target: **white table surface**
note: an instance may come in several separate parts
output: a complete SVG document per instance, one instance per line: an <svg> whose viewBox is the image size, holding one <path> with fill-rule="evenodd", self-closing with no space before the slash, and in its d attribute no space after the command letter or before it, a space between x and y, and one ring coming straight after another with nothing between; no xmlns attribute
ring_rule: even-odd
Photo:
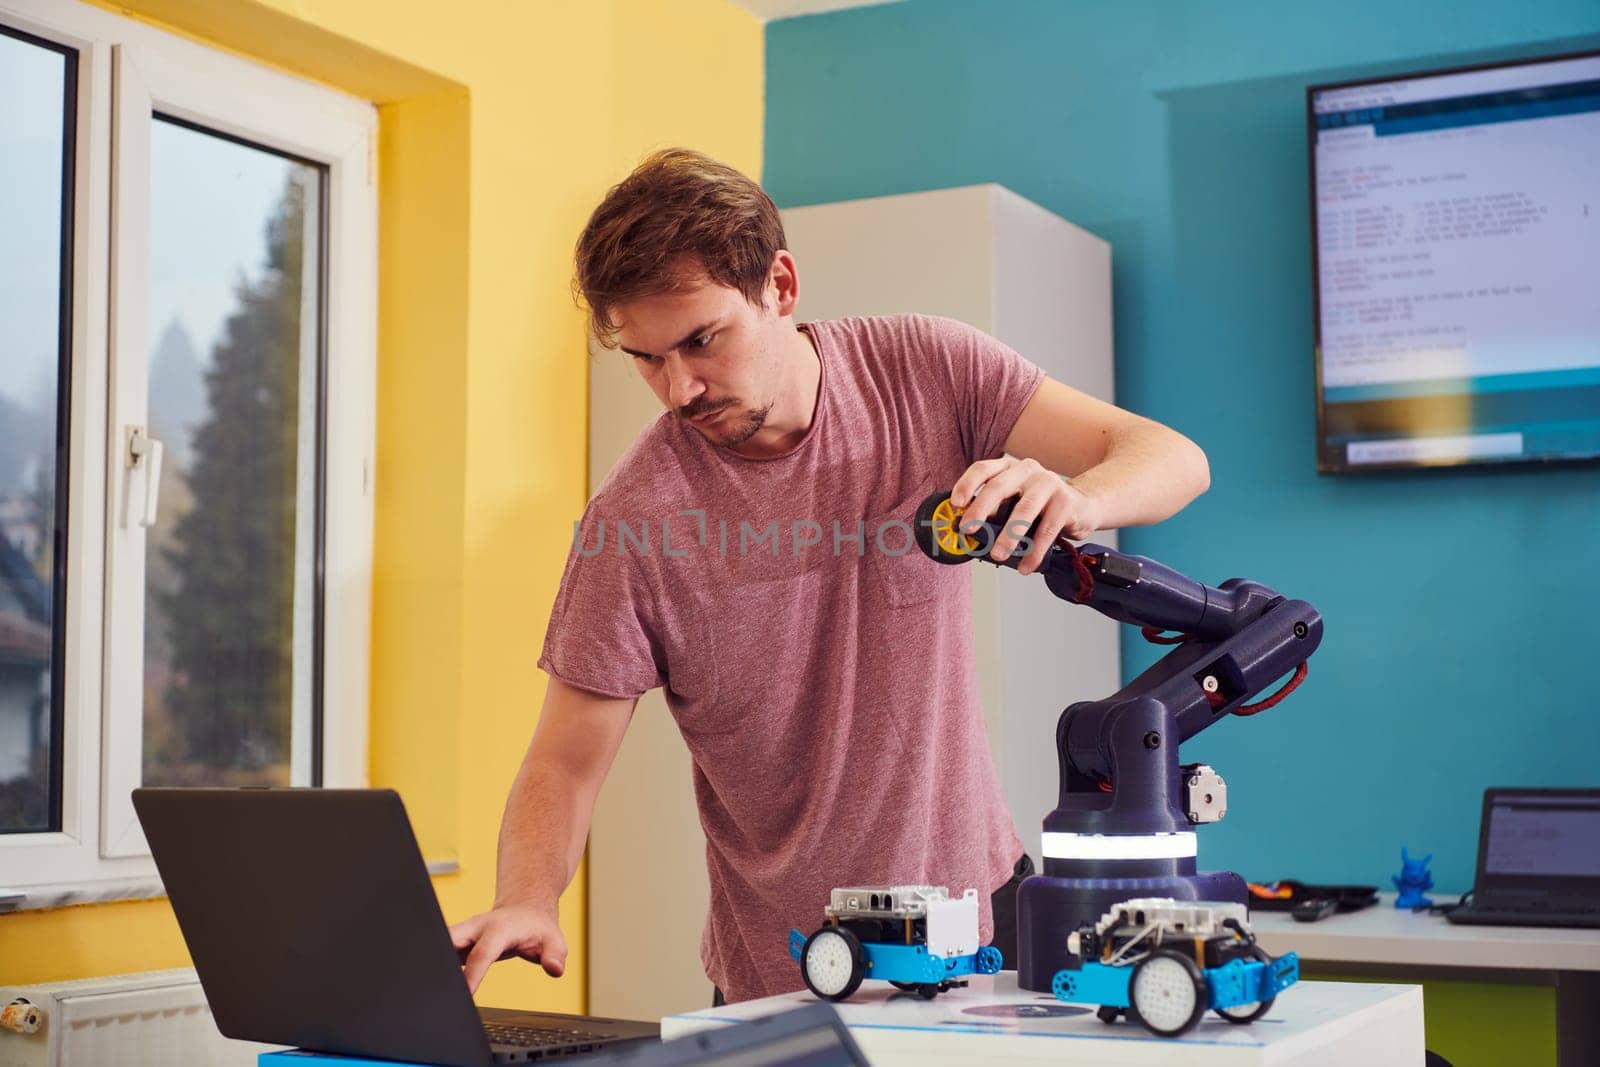
<svg viewBox="0 0 1600 1067"><path fill-rule="evenodd" d="M1415 985L1301 982L1282 993L1267 1015L1249 1026L1233 1025L1211 1014L1181 1039L1160 1038L1123 1019L1111 1026L1098 1021L1092 1006L1061 1004L1052 995L1018 990L1014 971L991 976L974 976L968 988L952 990L931 1001L898 992L886 983L866 981L850 1000L834 1005L874 1067L934 1064L1040 1063L1128 1067L1179 1062L1188 1067L1422 1067L1424 1044L1422 991ZM730 1025L816 1001L809 992L801 992L663 1018L662 1037L668 1039L712 1027Z"/></svg>
<svg viewBox="0 0 1600 1067"><path fill-rule="evenodd" d="M1304 960L1401 965L1568 971L1600 971L1600 929L1455 925L1441 917L1394 908L1394 894L1381 894L1379 904L1356 912L1337 914L1315 922L1298 922L1289 913L1252 910L1249 923L1264 948L1273 955L1295 950ZM1437 902L1455 901L1453 896L1432 898Z"/></svg>

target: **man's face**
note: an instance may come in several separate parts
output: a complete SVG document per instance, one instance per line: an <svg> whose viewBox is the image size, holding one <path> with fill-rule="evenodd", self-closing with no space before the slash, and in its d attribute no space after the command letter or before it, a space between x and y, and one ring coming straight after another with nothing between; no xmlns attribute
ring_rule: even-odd
<svg viewBox="0 0 1600 1067"><path fill-rule="evenodd" d="M753 307L741 292L701 277L682 291L640 298L615 308L619 347L628 354L662 403L714 443L734 450L761 430L781 387L781 359L788 334L777 312L770 283L766 307Z"/></svg>

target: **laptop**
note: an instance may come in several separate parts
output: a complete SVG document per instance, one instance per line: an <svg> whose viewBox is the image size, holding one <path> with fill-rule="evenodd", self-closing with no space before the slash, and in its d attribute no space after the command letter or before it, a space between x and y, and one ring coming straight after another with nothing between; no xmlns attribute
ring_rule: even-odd
<svg viewBox="0 0 1600 1067"><path fill-rule="evenodd" d="M790 1067L866 1067L870 1064L830 1003L820 1001L801 1008L730 1025L719 1025L666 1042L625 1042L615 1051L605 1051L579 1058L584 1067ZM369 1063L294 1050L261 1054L258 1067L303 1067L308 1063Z"/></svg>
<svg viewBox="0 0 1600 1067"><path fill-rule="evenodd" d="M709 1067L867 1067L868 1061L831 1004L820 1001L800 1008L738 1024L709 1029L653 1045L636 1044L614 1052L607 1052L585 1063L609 1067L689 1067L694 1064Z"/></svg>
<svg viewBox="0 0 1600 1067"><path fill-rule="evenodd" d="M218 1028L226 1037L326 1052L461 1067L526 1062L600 1049L621 1041L658 1039L657 1025L602 1018L475 1007L400 797L391 790L142 788L132 791L135 807Z"/></svg>
<svg viewBox="0 0 1600 1067"><path fill-rule="evenodd" d="M1496 788L1485 790L1475 886L1470 902L1446 914L1453 923L1533 926L1600 927L1600 789L1522 789Z"/></svg>

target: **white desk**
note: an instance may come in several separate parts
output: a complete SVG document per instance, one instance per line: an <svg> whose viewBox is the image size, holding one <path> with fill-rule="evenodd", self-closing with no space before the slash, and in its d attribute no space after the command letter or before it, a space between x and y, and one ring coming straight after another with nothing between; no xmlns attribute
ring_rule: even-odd
<svg viewBox="0 0 1600 1067"><path fill-rule="evenodd" d="M1382 975L1400 977L1423 968L1553 974L1557 995L1557 1050L1561 1067L1595 1067L1600 1059L1600 929L1472 926L1454 926L1442 917L1394 909L1394 894L1382 894L1378 906L1309 923L1296 922L1286 913L1253 910L1249 922L1264 948L1276 955L1292 950L1300 954L1303 966L1313 969L1319 964L1376 965Z"/></svg>
<svg viewBox="0 0 1600 1067"><path fill-rule="evenodd" d="M1267 1016L1248 1026L1233 1025L1212 1014L1182 1039L1163 1039L1123 1020L1110 1026L1098 1021L1091 1006L1061 1004L1051 995L1017 990L1014 971L972 979L969 988L949 991L930 1002L878 982L868 982L849 1000L835 1006L874 1067L938 1064L1039 1063L1121 1067L1179 1062L1191 1067L1421 1067L1424 1057L1423 999L1419 986L1302 982L1282 993ZM662 1039L773 1014L816 1000L803 992L663 1018Z"/></svg>

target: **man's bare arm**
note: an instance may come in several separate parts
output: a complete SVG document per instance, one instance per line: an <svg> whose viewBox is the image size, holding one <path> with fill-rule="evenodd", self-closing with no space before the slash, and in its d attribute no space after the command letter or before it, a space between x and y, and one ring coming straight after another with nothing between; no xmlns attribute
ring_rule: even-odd
<svg viewBox="0 0 1600 1067"><path fill-rule="evenodd" d="M1098 530L1156 523L1176 513L1210 486L1209 465L1203 451L1183 434L1046 377L1024 409L1004 444L1007 457L975 463L956 483L951 499L973 523L983 522L1005 499L1021 497L1011 519L1019 530L1038 517L1035 542L1018 568L1025 574L1035 569L1058 532L1080 541ZM1000 530L992 550L997 559L1009 554L1018 542L1018 535ZM1069 484L1059 480L1062 473L1072 478Z"/></svg>
<svg viewBox="0 0 1600 1067"><path fill-rule="evenodd" d="M451 927L454 944L463 955L467 986L475 991L493 962L516 955L540 963L552 977L564 973L567 948L557 920L557 902L581 862L598 791L616 756L637 700L602 697L573 687L552 676L535 734L512 786L501 825L495 899L493 909Z"/></svg>
<svg viewBox="0 0 1600 1067"><path fill-rule="evenodd" d="M1101 529L1153 524L1173 515L1209 487L1209 465L1201 448L1175 430L1046 378L1022 412L1005 443L1005 451L1017 457L1034 459L1050 470L1069 476L1076 488L1097 500Z"/></svg>

